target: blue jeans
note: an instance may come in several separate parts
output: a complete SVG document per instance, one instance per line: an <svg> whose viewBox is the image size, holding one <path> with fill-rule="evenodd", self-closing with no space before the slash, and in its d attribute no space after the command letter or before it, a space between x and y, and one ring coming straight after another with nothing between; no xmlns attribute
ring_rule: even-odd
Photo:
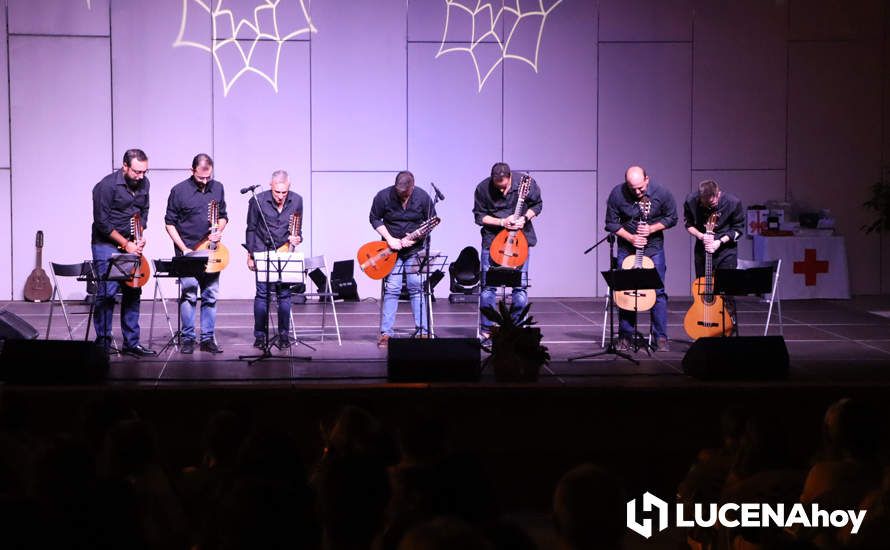
<svg viewBox="0 0 890 550"><path fill-rule="evenodd" d="M291 297L293 289L293 284L287 283L268 283L256 281L256 294L254 300L254 338L265 338L268 324L268 316L267 301L270 290L277 295L277 306L278 331L279 335L287 335L290 329Z"/></svg>
<svg viewBox="0 0 890 550"><path fill-rule="evenodd" d="M381 310L380 333L393 337L393 326L395 322L398 301L403 282L403 273L406 278L412 313L414 318L415 328L425 333L429 332L422 304L423 300L422 289L422 278L420 273L410 273L411 267L418 265L418 256L414 254L406 258L399 257L391 273L384 279L384 292ZM409 266L406 272L405 263Z"/></svg>
<svg viewBox="0 0 890 550"><path fill-rule="evenodd" d="M654 338L667 338L667 305L668 297L664 288L656 289L656 302L651 311L651 332ZM619 309L619 336L630 339L633 335L636 322L636 313ZM651 257L660 278L664 283L666 270L665 257L663 250L656 253ZM620 247L617 254L619 267L630 253Z"/></svg>
<svg viewBox="0 0 890 550"><path fill-rule="evenodd" d="M180 313L181 323L181 335L183 340L190 341L196 341L195 325L194 320L198 289L201 288L201 342L213 341L216 315L216 304L219 288L219 281L220 273L205 273L197 277L184 277L180 278L181 284Z"/></svg>
<svg viewBox="0 0 890 550"><path fill-rule="evenodd" d="M496 303L498 287L492 286L486 286L487 273L491 265L490 253L489 248L483 247L481 255L481 279L482 289L480 295L480 310L489 307L497 309ZM528 303L526 286L521 286L512 288L512 300L510 311L514 321L518 321L519 314ZM523 285L527 285L530 259L530 254L529 257L520 269L521 273L521 281ZM486 332L490 332L493 322L483 315L480 316L480 330Z"/></svg>
<svg viewBox="0 0 890 550"><path fill-rule="evenodd" d="M112 333L112 319L116 293L120 290L122 295L121 308L121 327L125 348L131 348L139 345L140 333L139 318L141 295L141 288L133 288L115 281L98 281L93 321L98 343L103 346L111 343ZM121 252L116 246L108 243L92 244L92 252L96 274L100 279L106 276L110 257Z"/></svg>

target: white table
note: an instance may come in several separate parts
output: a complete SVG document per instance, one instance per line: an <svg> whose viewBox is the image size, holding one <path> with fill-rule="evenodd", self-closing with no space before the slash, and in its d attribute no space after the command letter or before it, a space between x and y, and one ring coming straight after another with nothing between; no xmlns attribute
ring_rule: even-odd
<svg viewBox="0 0 890 550"><path fill-rule="evenodd" d="M782 259L778 296L782 299L850 299L850 291L846 252L844 236L800 236L776 237L754 236L754 259L758 261Z"/></svg>

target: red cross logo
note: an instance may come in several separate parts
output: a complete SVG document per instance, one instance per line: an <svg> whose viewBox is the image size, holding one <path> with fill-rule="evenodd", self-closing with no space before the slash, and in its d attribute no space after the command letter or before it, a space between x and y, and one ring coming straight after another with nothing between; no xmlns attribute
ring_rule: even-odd
<svg viewBox="0 0 890 550"><path fill-rule="evenodd" d="M749 232L752 234L761 233L768 228L768 223L765 221L760 221L752 220L749 225Z"/></svg>
<svg viewBox="0 0 890 550"><path fill-rule="evenodd" d="M805 286L815 286L817 283L817 275L821 273L829 273L829 261L817 260L817 253L816 249L805 248L804 260L794 262L792 271L796 274L805 274Z"/></svg>

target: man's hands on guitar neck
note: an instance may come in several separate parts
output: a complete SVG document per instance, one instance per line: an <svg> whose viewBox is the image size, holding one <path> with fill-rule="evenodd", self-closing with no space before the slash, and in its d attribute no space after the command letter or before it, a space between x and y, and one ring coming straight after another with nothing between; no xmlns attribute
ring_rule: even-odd
<svg viewBox="0 0 890 550"><path fill-rule="evenodd" d="M382 225L375 229L384 239L391 250L400 250L414 245L416 241L409 239L406 237L396 238L391 235L385 225Z"/></svg>
<svg viewBox="0 0 890 550"><path fill-rule="evenodd" d="M631 233L623 228L619 229L616 234L631 244L636 248L641 249L647 245L649 236L664 229L664 225L659 222L654 224L649 224L642 222L638 224L636 233Z"/></svg>
<svg viewBox="0 0 890 550"><path fill-rule="evenodd" d="M715 239L713 234L704 234L702 239L704 246L706 252L712 254L716 252L722 244L725 244L724 237L722 237L719 239Z"/></svg>
<svg viewBox="0 0 890 550"><path fill-rule="evenodd" d="M146 241L144 237L136 241L131 241L127 239L116 230L113 230L109 236L113 241L117 242L119 248L126 253L131 254L142 254Z"/></svg>

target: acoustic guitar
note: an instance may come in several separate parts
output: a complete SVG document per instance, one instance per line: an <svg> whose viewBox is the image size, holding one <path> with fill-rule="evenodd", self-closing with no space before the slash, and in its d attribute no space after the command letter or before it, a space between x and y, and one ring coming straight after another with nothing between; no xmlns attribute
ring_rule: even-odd
<svg viewBox="0 0 890 550"><path fill-rule="evenodd" d="M145 285L149 280L151 272L148 259L142 254L140 254L141 261L139 266L133 271L133 279L124 282L125 285L134 288L139 288ZM140 214L137 212L132 216L130 221L132 241L135 242L141 240L143 236L143 227Z"/></svg>
<svg viewBox="0 0 890 550"><path fill-rule="evenodd" d="M518 269L527 261L529 250L528 241L522 230L516 230L503 229L494 239L490 246L490 257L493 262L503 267ZM519 196L513 216L518 218L524 211L524 203L530 189L531 177L526 174L521 179L518 190Z"/></svg>
<svg viewBox="0 0 890 550"><path fill-rule="evenodd" d="M397 258L397 252L388 246L385 240L379 240L366 243L358 249L357 258L361 270L372 279L379 280L390 274L394 268ZM433 217L423 222L417 229L404 237L415 242L423 238L431 232L441 221L439 217Z"/></svg>
<svg viewBox="0 0 890 550"><path fill-rule="evenodd" d="M50 300L53 291L51 283L48 276L42 267L43 231L37 231L36 236L36 265L26 280L24 291L24 296L25 300L33 302L42 302Z"/></svg>
<svg viewBox="0 0 890 550"><path fill-rule="evenodd" d="M693 302L684 319L684 328L687 334L693 339L716 336L727 335L731 332L733 324L731 319L724 309L724 301L722 296L714 294L714 283L712 254L705 252L705 271L704 276L696 279L692 285ZM714 212L709 217L705 225L706 234L713 235L720 213Z"/></svg>
<svg viewBox="0 0 890 550"><path fill-rule="evenodd" d="M290 215L289 224L289 235L299 235L301 230L302 218L301 214L294 213ZM286 242L277 249L278 252L294 252L297 246L292 244L288 241Z"/></svg>
<svg viewBox="0 0 890 550"><path fill-rule="evenodd" d="M230 256L228 248L220 241L214 242L207 237L198 244L195 250L203 255L205 250L208 260L205 272L210 273L218 273L225 269L229 264ZM212 200L208 206L208 219L210 223L210 230L212 234L217 231L219 227L219 204L217 200Z"/></svg>
<svg viewBox="0 0 890 550"><path fill-rule="evenodd" d="M656 301L656 289L639 289L635 290L613 291L613 298L616 304L620 309L630 311L646 311L652 308ZM650 257L644 255L642 248L637 248L634 255L629 255L623 260L621 269L655 269L654 263ZM640 224L647 222L651 207L651 199L645 195L638 203L640 211Z"/></svg>

